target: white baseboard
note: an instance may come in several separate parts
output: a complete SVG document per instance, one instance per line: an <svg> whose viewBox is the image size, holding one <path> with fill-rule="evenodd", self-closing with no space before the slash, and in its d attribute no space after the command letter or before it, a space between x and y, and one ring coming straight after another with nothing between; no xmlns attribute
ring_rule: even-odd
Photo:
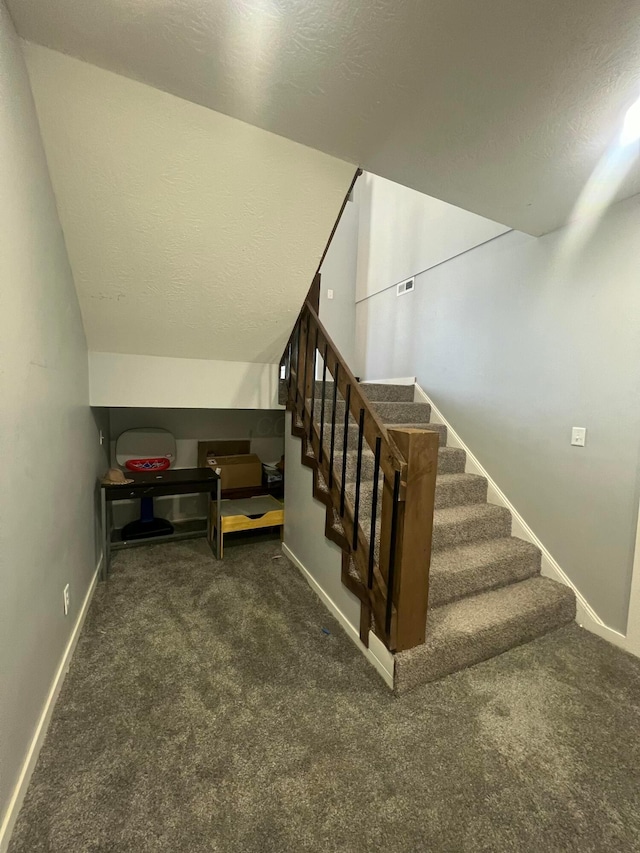
<svg viewBox="0 0 640 853"><path fill-rule="evenodd" d="M14 826L20 810L48 728L58 696L65 678L82 629L101 570L103 558L101 557L97 565L72 632L55 675L32 739L26 754L24 762L6 812L0 825L0 853L6 853Z"/></svg>
<svg viewBox="0 0 640 853"><path fill-rule="evenodd" d="M394 660L393 656L375 634L369 632L369 648L365 647L361 641L357 629L349 621L331 598L326 593L287 545L283 543L282 548L284 554L299 570L326 607L339 622L347 635L367 659L375 668L389 687L394 688Z"/></svg>
<svg viewBox="0 0 640 853"><path fill-rule="evenodd" d="M447 445L465 450L466 456L466 472L479 475L487 479L488 483L487 499L489 503L505 507L510 511L512 518L512 535L533 543L540 549L542 556L541 573L569 587L575 592L577 605L576 620L580 626L629 651L631 650L624 635L605 624L534 532L459 436L422 388L416 383L414 401L428 403L431 407L431 421L445 425L447 429Z"/></svg>

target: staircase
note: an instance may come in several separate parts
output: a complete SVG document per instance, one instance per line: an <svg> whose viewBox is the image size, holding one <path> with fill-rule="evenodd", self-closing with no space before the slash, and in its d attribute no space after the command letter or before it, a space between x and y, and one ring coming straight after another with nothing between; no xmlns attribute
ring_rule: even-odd
<svg viewBox="0 0 640 853"><path fill-rule="evenodd" d="M438 432L440 441L436 482L431 564L429 578L429 606L425 644L395 654L395 691L400 693L487 659L543 635L575 619L575 597L572 589L540 575L541 553L535 545L511 535L511 514L506 508L487 503L487 480L483 477L465 472L466 455L463 450L447 446L446 426L430 423L430 405L413 402L414 386L364 384L364 388L370 402L387 427L419 428ZM364 526L370 522L368 495L373 491L373 454L367 450L363 453L362 477L360 491ZM355 495L355 432L347 449L347 495Z"/></svg>
<svg viewBox="0 0 640 853"><path fill-rule="evenodd" d="M465 472L466 452L447 446L446 427L430 423L430 405L414 401L414 386L359 383L345 364L319 320L316 305L307 300L283 356L286 404L292 414L292 432L302 439L301 461L314 470L314 496L326 505L325 535L343 549L342 582L361 599L360 637L365 646L372 630L395 656L394 690L399 694L492 657L553 630L575 619L575 596L571 589L540 575L541 553L533 544L511 536L511 514L506 508L487 503L487 480Z"/></svg>

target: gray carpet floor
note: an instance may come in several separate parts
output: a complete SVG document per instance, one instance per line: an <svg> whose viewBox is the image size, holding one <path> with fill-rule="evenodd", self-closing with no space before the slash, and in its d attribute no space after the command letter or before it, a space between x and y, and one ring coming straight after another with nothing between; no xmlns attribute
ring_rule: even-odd
<svg viewBox="0 0 640 853"><path fill-rule="evenodd" d="M215 563L201 541L143 547L116 555L110 583L99 587L61 695L11 843L10 853L143 853L147 851L263 853L351 851L395 853L489 851L640 851L640 662L572 624L490 661L395 699L272 541L229 547L224 563Z"/></svg>

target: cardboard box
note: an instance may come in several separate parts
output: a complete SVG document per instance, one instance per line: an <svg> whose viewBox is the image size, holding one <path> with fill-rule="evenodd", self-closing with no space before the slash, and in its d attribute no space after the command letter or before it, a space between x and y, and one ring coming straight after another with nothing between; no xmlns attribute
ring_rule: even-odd
<svg viewBox="0 0 640 853"><path fill-rule="evenodd" d="M258 487L262 485L262 463L257 455L250 453L250 440L239 440L225 441L216 440L198 442L198 467L210 467L214 469L219 468L221 473L221 486L222 490L235 488Z"/></svg>

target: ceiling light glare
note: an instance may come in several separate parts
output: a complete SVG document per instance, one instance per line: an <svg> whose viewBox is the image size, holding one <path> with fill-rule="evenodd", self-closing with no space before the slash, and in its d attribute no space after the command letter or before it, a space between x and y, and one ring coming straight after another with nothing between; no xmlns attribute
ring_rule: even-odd
<svg viewBox="0 0 640 853"><path fill-rule="evenodd" d="M626 146L636 142L640 139L640 96L628 109L625 116L620 138L620 146Z"/></svg>

